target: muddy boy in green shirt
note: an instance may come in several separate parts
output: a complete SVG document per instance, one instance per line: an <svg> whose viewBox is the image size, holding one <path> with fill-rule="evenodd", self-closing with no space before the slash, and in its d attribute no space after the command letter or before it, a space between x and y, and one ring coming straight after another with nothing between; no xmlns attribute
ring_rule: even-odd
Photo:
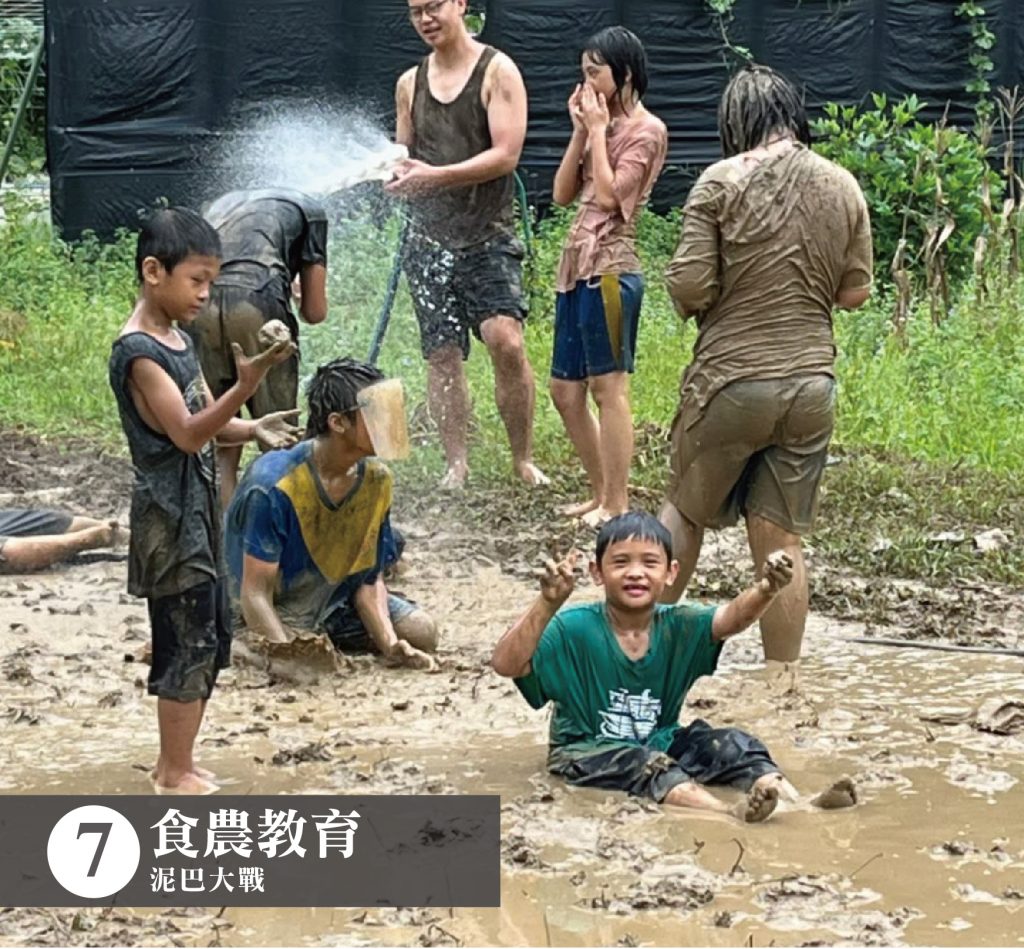
<svg viewBox="0 0 1024 949"><path fill-rule="evenodd" d="M556 703L550 729L549 770L576 785L622 790L667 804L730 813L748 822L763 821L774 811L781 797L794 801L799 796L759 739L737 728L713 728L699 718L686 726L678 725L682 703L694 680L714 673L724 640L753 625L792 578L792 561L781 551L769 555L757 583L723 606L661 605L658 598L678 572L667 529L648 513L630 512L611 519L601 528L590 573L596 583L605 587L606 601L560 609L574 589L575 552L559 564L549 560L541 578L541 595L499 640L491 661L496 673L513 678L527 701L538 710L550 701ZM853 782L843 777L810 803L826 808L849 806L857 802ZM729 785L748 792L738 806L731 807L706 790L705 785Z"/></svg>

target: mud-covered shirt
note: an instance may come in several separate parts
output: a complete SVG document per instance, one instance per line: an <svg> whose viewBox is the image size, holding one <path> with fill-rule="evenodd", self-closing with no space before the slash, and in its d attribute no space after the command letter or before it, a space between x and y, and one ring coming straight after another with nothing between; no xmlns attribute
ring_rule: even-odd
<svg viewBox="0 0 1024 949"><path fill-rule="evenodd" d="M287 307L291 282L304 266L311 264L326 264L328 231L326 212L320 203L303 193L286 189L265 189L229 192L218 199L206 210L205 217L218 232L222 245L222 265L215 285L237 287L255 291L271 288Z"/></svg>
<svg viewBox="0 0 1024 949"><path fill-rule="evenodd" d="M682 315L696 315L698 331L692 362L683 375L681 396L694 421L717 391L735 380L779 378L805 373L833 374L835 351L832 327L832 312L837 291L868 288L872 280L872 245L868 209L856 180L847 171L795 142L758 160L741 154L709 167L694 186L684 206L682 238L665 275L670 294Z"/></svg>
<svg viewBox="0 0 1024 949"><path fill-rule="evenodd" d="M714 673L722 645L712 639L712 623L716 606L658 605L652 617L647 654L635 661L623 652L608 622L604 602L563 608L550 622L542 634L528 674L513 681L533 708L540 709L549 701L555 703L549 738L549 766L555 767L613 744L640 744L665 752L673 739L684 697L697 678Z"/></svg>
<svg viewBox="0 0 1024 949"><path fill-rule="evenodd" d="M373 458L360 461L354 483L347 495L335 504L327 495L312 460L313 441L308 440L289 449L269 452L256 459L247 469L226 514L226 546L233 598L239 600L245 555L279 566L278 585L274 598L274 607L283 622L300 629L318 629L335 608L347 606L359 585L375 582L380 572L398 558L390 522L393 478L385 465Z"/></svg>
<svg viewBox="0 0 1024 949"><path fill-rule="evenodd" d="M556 282L556 289L561 292L572 290L577 281L607 274L639 273L641 267L636 251L636 227L640 212L647 200L664 164L668 143L668 134L664 123L652 114L645 112L634 117L617 120L607 133L607 154L614 176L614 190L619 206L611 211L602 209L597 200L591 153L588 146L582 161L578 211L566 238Z"/></svg>
<svg viewBox="0 0 1024 949"><path fill-rule="evenodd" d="M121 423L129 445L134 472L130 514L128 593L153 598L179 593L197 584L222 575L221 521L212 441L194 455L180 450L168 435L155 431L143 420L136 407L129 388L131 365L139 358L151 359L175 382L190 413L194 414L205 408L205 392L198 360L191 340L179 330L175 331L185 347L179 350L168 347L147 333L135 331L118 338L113 344L109 364L109 380L117 402Z"/></svg>

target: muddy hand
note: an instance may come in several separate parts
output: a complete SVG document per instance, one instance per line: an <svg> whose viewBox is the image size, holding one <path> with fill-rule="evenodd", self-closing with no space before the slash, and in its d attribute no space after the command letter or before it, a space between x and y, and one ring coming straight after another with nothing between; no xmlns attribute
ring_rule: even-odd
<svg viewBox="0 0 1024 949"><path fill-rule="evenodd" d="M575 577L574 572L579 552L573 549L565 558L558 562L550 558L546 560L544 568L536 572L540 581L541 595L549 603L560 606L572 593L575 585Z"/></svg>
<svg viewBox="0 0 1024 949"><path fill-rule="evenodd" d="M793 562L791 557L783 551L779 550L769 554L766 558L762 580L764 592L772 595L776 594L791 582L793 575Z"/></svg>
<svg viewBox="0 0 1024 949"><path fill-rule="evenodd" d="M403 665L411 668L430 672L437 671L438 667L435 659L426 653L413 647L410 643L404 640L398 640L392 648L389 658L393 659Z"/></svg>
<svg viewBox="0 0 1024 949"><path fill-rule="evenodd" d="M258 355L248 358L238 343L232 343L232 352L234 357L237 377L240 385L250 391L255 391L270 368L291 358L297 350L294 342L289 340L278 342Z"/></svg>
<svg viewBox="0 0 1024 949"><path fill-rule="evenodd" d="M278 412L269 413L258 420L253 432L253 436L263 450L273 450L291 447L300 440L303 429L288 419L297 420L298 409Z"/></svg>

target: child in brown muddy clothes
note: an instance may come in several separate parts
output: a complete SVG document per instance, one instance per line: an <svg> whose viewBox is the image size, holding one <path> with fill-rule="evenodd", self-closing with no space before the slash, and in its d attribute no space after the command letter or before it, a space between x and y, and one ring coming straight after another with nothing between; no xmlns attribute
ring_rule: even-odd
<svg viewBox="0 0 1024 949"><path fill-rule="evenodd" d="M558 564L549 560L541 578L541 594L499 641L491 658L494 670L511 678L534 709L555 702L550 732L549 770L575 785L622 790L667 804L730 813L748 822L763 821L774 811L781 797L795 801L797 793L757 738L736 728L713 728L700 719L680 727L679 716L684 697L696 678L714 673L723 642L753 624L792 578L792 563L784 553L769 554L762 579L724 606L659 605L658 598L679 569L671 555L671 535L652 515L631 511L610 520L600 529L590 575L605 588L605 601L560 609L574 589L575 552ZM857 801L853 783L843 777L810 803L823 808L848 807ZM739 806L731 807L706 790L704 785L729 785L749 792Z"/></svg>
<svg viewBox="0 0 1024 949"><path fill-rule="evenodd" d="M130 522L128 592L147 599L152 633L152 662L147 691L156 696L161 752L152 776L156 793L203 794L217 790L211 775L196 768L192 749L219 670L229 662L231 629L222 561L220 512L212 441L218 434L234 442L256 439L268 449L294 443L298 431L279 413L252 422L233 418L241 405L251 397L270 367L290 357L295 349L290 341L280 342L250 360L234 345L237 380L218 400L212 401L190 339L174 323L193 321L207 300L211 283L219 269L220 242L214 229L197 214L183 208L157 210L142 224L135 262L141 289L135 309L112 348L108 373L135 470Z"/></svg>
<svg viewBox="0 0 1024 949"><path fill-rule="evenodd" d="M587 474L593 498L564 510L595 527L628 509L628 478L633 446L633 431L629 392L644 285L635 245L637 220L664 163L669 138L664 123L647 111L641 100L647 88L647 56L639 39L627 29L614 25L587 39L581 59L584 83L577 86L568 102L573 134L554 180L553 201L566 206L579 197L579 209L565 242L558 273L555 326L550 385L552 397ZM598 407L599 420L588 409L588 390Z"/></svg>

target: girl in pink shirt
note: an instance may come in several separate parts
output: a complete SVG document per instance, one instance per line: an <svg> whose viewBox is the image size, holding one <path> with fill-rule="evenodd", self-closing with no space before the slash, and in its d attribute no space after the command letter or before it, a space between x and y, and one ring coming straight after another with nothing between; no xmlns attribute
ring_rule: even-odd
<svg viewBox="0 0 1024 949"><path fill-rule="evenodd" d="M550 385L552 397L591 483L592 498L564 510L569 516L581 516L594 527L628 509L628 476L633 447L633 429L629 393L629 375L634 369L634 354L644 285L636 252L636 222L665 161L668 137L665 125L644 107L641 98L647 87L647 56L639 39L624 27L610 27L589 38L581 57L583 82L577 85L568 102L573 134L554 180L553 201L564 206L579 198L579 209L565 242L557 279L556 320ZM588 407L588 391L599 409L596 418Z"/></svg>

